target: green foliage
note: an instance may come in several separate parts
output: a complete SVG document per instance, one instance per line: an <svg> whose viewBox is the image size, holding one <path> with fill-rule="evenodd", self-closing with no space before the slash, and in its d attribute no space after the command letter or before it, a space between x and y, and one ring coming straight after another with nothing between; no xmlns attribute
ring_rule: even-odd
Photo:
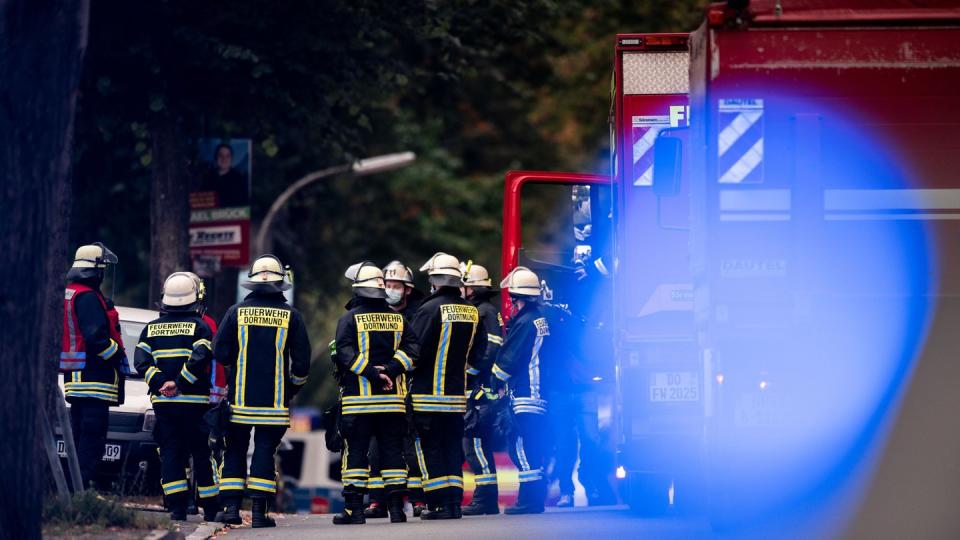
<svg viewBox="0 0 960 540"><path fill-rule="evenodd" d="M123 528L154 528L158 522L138 516L137 512L122 505L118 500L99 495L93 489L73 494L68 504L64 504L58 497L50 497L44 506L42 516L44 527L54 529L92 526L98 528L118 527Z"/></svg>
<svg viewBox="0 0 960 540"><path fill-rule="evenodd" d="M77 125L78 156L75 171L74 243L103 239L121 256L116 288L118 303L145 307L149 258L149 171L153 163L149 131L157 115L173 115L190 139L209 136L253 138L253 218L257 221L284 187L309 172L362 157L407 150L417 152L416 164L396 172L366 177L330 179L298 195L275 223L274 250L297 271L297 303L308 319L315 351L315 377L300 399L319 404L332 397L328 355L324 351L349 292L342 269L364 258L383 264L398 258L415 269L435 251L446 251L484 265L499 275L503 174L510 169L581 170L606 173L607 120L614 39L616 32L692 30L701 16L702 0L525 0L414 0L401 2L324 0L301 2L248 0L226 3L101 1L91 4L91 34ZM531 202L535 216L549 216L558 202Z"/></svg>

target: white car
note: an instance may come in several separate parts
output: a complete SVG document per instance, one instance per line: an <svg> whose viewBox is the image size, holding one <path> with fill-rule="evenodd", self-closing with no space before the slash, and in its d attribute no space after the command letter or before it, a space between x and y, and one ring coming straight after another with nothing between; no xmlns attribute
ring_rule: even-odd
<svg viewBox="0 0 960 540"><path fill-rule="evenodd" d="M104 479L115 482L116 490L123 494L154 494L160 491L160 471L158 449L152 434L155 420L148 392L148 387L141 375L136 373L133 358L141 332L146 324L160 316L158 311L118 306L123 343L133 374L126 379L124 404L110 408L108 435L103 456L104 465L100 467L101 484ZM62 458L66 457L64 441L58 439L58 450ZM63 376L58 382L63 393Z"/></svg>

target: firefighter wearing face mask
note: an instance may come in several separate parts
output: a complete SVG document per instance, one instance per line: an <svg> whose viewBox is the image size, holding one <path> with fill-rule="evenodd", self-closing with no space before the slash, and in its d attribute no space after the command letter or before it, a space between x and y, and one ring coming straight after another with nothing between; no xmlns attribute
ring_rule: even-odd
<svg viewBox="0 0 960 540"><path fill-rule="evenodd" d="M306 382L310 364L311 349L303 319L299 312L286 303L283 292L291 287L281 262L273 255L263 255L255 261L243 287L252 291L242 302L231 307L221 322L214 344L214 357L230 371L228 397L231 413L225 436L225 451L220 483L221 497L226 505L222 521L229 524L240 524L239 507L245 490L252 500L253 527L273 527L276 523L266 515L268 500L275 497L277 489L275 462L276 450L289 425L289 402ZM254 448L248 471L247 455L252 431Z"/></svg>
<svg viewBox="0 0 960 540"><path fill-rule="evenodd" d="M108 427L109 407L123 403L124 376L130 373L123 345L118 314L112 302L101 293L100 288L107 265L117 264L118 258L100 242L78 248L72 266L68 272L64 299L63 332L59 369L64 375L65 399L71 404L70 419L84 486L94 482L104 451Z"/></svg>
<svg viewBox="0 0 960 540"><path fill-rule="evenodd" d="M188 272L171 274L164 283L160 317L147 324L142 331L135 354L135 365L148 384L156 419L153 435L160 448L162 485L166 504L173 520L185 520L191 491L186 472L190 458L200 502L206 521L213 521L219 508L218 500L219 486L216 480L216 466L211 457L203 415L209 408L211 386L212 344L213 333L199 312L200 303L197 282Z"/></svg>
<svg viewBox="0 0 960 540"><path fill-rule="evenodd" d="M503 396L508 390L519 433L516 440L508 442L510 455L519 472L520 485L517 503L505 510L506 514L543 513L547 486L543 476L543 469L546 449L544 442L546 430L545 417L547 402L542 398L540 378L540 352L545 340L549 338L549 326L540 306L541 285L537 275L526 267L516 267L499 285L507 289L513 306L516 311L508 326L505 339L492 370L495 389Z"/></svg>
<svg viewBox="0 0 960 540"><path fill-rule="evenodd" d="M426 520L460 518L463 491L462 466L464 458L461 444L463 435L466 406L466 371L472 364L481 362L487 341L485 329L479 324L479 311L459 295L462 284L459 262L455 257L441 252L434 255L420 270L426 272L434 292L423 301L414 318L413 327L420 349L420 355L409 384L408 401L411 405L414 426L418 435L417 454L423 474L423 482L428 507L420 516Z"/></svg>
<svg viewBox="0 0 960 540"><path fill-rule="evenodd" d="M377 440L380 470L391 521L395 523L407 521L403 508L407 473L403 457L403 439L406 433L404 394L401 377L413 368L417 355L416 344L409 326L401 315L391 310L386 303L382 271L369 261L351 266L344 275L353 282L354 296L347 305L348 312L340 318L337 328L335 361L341 374L340 381L342 410L339 429L343 439L342 478L345 509L333 519L334 524L365 524L363 497L370 480L368 449L373 438Z"/></svg>
<svg viewBox="0 0 960 540"><path fill-rule="evenodd" d="M487 342L485 352L481 361L467 369L469 401L467 406L477 408L477 425L463 438L463 447L466 458L475 476L476 487L470 504L462 508L463 515L499 514L497 477L494 456L495 442L492 436L492 425L483 425L479 419L487 416L478 412L489 405L496 396L490 392L489 379L492 367L503 341L502 333L503 321L496 302L499 292L491 288L492 283L486 268L471 262L462 265L465 299L478 309L481 324L486 331Z"/></svg>

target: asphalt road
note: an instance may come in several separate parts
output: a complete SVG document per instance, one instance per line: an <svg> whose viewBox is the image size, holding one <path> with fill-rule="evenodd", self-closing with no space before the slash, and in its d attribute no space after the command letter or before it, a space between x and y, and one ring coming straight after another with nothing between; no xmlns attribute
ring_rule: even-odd
<svg viewBox="0 0 960 540"><path fill-rule="evenodd" d="M288 539L333 537L362 540L367 539L467 540L478 539L488 540L500 538L527 539L591 538L595 540L608 540L644 537L663 539L679 539L702 538L711 534L706 521L694 520L641 518L620 507L599 508L549 509L542 515L509 516L504 515L467 517L457 520L429 522L413 519L404 524L392 524L386 519L368 520L367 525L333 526L330 515L276 515L278 526L272 529L252 529L247 526L229 530L225 536L228 540L254 538L277 538Z"/></svg>

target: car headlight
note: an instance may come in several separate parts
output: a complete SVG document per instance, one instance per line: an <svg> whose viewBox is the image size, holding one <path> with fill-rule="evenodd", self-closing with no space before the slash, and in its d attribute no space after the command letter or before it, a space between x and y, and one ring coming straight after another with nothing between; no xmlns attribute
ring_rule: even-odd
<svg viewBox="0 0 960 540"><path fill-rule="evenodd" d="M147 432L152 432L155 426L156 422L154 411L152 409L148 409L145 413L143 422L142 431Z"/></svg>

